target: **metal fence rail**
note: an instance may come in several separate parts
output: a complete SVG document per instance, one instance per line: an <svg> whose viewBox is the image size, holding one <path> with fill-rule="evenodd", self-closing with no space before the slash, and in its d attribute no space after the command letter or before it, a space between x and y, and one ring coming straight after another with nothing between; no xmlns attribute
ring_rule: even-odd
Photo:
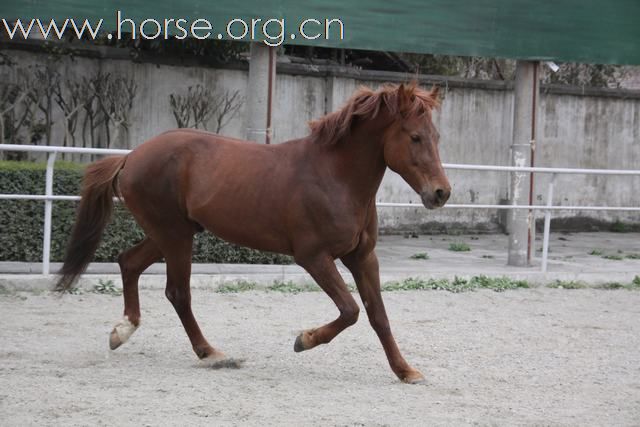
<svg viewBox="0 0 640 427"><path fill-rule="evenodd" d="M512 204L506 205L484 204L448 204L443 207L450 209L513 209L544 210L545 214L541 271L546 273L547 267L551 211L640 211L640 206L621 207L603 206L559 206L552 203L556 178L558 174L610 175L625 176L640 176L640 170L586 169L501 166L458 164L448 164L444 163L443 168L453 170L464 170L506 172L539 173L553 174L548 187L546 205L518 205ZM53 201L74 201L79 200L80 196L62 195L53 195L53 177L55 160L58 153L112 155L120 155L127 154L132 150L49 146L39 146L0 144L0 151L40 152L48 153L45 181L45 195L15 194L0 194L0 200L33 200L44 201L45 205L42 268L42 274L49 274L50 268L51 227L52 205ZM377 206L384 208L388 207L409 208L421 207L421 204L407 203L377 202Z"/></svg>

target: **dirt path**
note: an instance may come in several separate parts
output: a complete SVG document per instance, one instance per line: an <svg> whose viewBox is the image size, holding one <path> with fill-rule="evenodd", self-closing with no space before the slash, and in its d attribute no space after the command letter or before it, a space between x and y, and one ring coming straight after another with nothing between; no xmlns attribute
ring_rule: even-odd
<svg viewBox="0 0 640 427"><path fill-rule="evenodd" d="M241 369L214 370L199 366L175 313L160 291L142 291L143 325L130 341L114 353L107 349L108 333L121 312L121 298L94 294L59 297L26 293L0 296L0 425L42 425L453 425L638 425L640 421L640 291L627 291L530 289L499 293L485 291L457 294L433 291L384 293L397 340L409 361L427 374L427 385L410 386L398 382L389 370L382 350L363 313L359 322L328 345L297 355L292 349L297 330L320 325L337 314L326 296L317 292L292 295L262 292L219 294L203 290L194 290L194 310L206 336L230 356L247 359Z"/></svg>

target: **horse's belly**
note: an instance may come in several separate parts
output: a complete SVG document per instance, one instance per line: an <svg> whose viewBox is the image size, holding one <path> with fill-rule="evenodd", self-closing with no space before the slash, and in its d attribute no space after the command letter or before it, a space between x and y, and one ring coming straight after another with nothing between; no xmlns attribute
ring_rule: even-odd
<svg viewBox="0 0 640 427"><path fill-rule="evenodd" d="M217 207L203 211L197 211L192 214L192 219L221 239L239 245L261 250L292 255L292 249L288 238L281 223L279 227L270 216L257 210L245 209L233 209L222 207Z"/></svg>

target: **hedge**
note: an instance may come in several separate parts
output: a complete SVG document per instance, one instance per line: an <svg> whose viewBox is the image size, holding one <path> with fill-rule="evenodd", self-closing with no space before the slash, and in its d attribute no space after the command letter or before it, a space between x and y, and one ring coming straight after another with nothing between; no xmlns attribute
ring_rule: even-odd
<svg viewBox="0 0 640 427"><path fill-rule="evenodd" d="M39 262L42 256L43 222L44 204L40 201L16 200L0 200L0 261L16 261ZM227 243L206 232L196 234L194 241L193 262L206 263L290 264L292 260L287 256L258 251ZM93 261L102 262L115 262L119 253L143 239L144 234L127 210L123 206L116 204L112 220L105 231L102 242ZM0 161L0 194L44 194L46 163L25 162ZM67 241L74 221L77 202L53 202L52 217L51 261L62 261ZM59 195L68 195L79 194L83 165L67 162L58 162L55 167L53 193Z"/></svg>

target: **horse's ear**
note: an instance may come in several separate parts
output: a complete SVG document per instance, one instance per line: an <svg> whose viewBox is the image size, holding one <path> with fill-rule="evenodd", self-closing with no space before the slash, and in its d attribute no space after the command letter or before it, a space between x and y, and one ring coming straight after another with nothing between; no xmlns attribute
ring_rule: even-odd
<svg viewBox="0 0 640 427"><path fill-rule="evenodd" d="M445 94L441 93L440 86L434 85L433 85L429 93L429 97L431 98L432 102L432 107L435 108L439 108L442 102L443 98Z"/></svg>
<svg viewBox="0 0 640 427"><path fill-rule="evenodd" d="M440 87L436 85L433 85L430 92L430 95L434 100L439 101L440 99Z"/></svg>

